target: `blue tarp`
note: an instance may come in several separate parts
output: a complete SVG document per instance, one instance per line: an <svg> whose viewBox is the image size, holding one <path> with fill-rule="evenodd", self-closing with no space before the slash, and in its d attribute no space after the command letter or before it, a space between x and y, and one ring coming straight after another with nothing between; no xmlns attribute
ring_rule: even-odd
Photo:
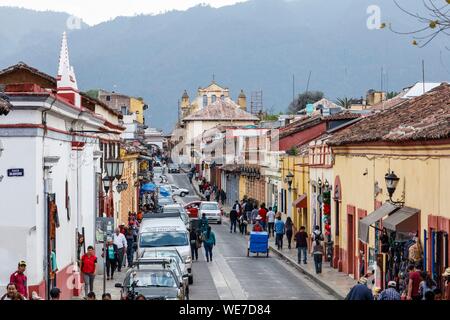
<svg viewBox="0 0 450 320"><path fill-rule="evenodd" d="M141 190L141 193L146 192L155 192L157 187L155 184L151 183L147 183L142 186L140 190ZM166 197L170 196L170 192L164 188L162 187L160 187L160 195Z"/></svg>

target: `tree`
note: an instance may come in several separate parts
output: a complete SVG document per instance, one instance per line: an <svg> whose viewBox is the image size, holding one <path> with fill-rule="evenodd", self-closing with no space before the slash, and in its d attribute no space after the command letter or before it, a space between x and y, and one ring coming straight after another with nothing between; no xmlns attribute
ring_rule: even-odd
<svg viewBox="0 0 450 320"><path fill-rule="evenodd" d="M389 26L390 30L396 33L406 35L413 35L413 45L419 46L420 48L424 47L428 44L440 34L444 34L450 36L450 0L422 0L427 13L428 14L422 15L411 12L398 4L397 0L393 0L398 8L408 15L416 19L423 26L416 30L404 32L397 31L393 29L391 23ZM382 23L381 28L385 27L387 23Z"/></svg>
<svg viewBox="0 0 450 320"><path fill-rule="evenodd" d="M340 106L345 109L349 109L351 108L353 99L345 97L343 98L338 98L336 102L336 104Z"/></svg>
<svg viewBox="0 0 450 320"><path fill-rule="evenodd" d="M86 94L92 98L97 99L98 97L98 90L93 89L86 92Z"/></svg>
<svg viewBox="0 0 450 320"><path fill-rule="evenodd" d="M300 111L306 108L307 104L315 103L316 102L324 98L324 93L320 91L307 91L303 93L298 95L297 99L293 102L291 102L288 108L288 113L292 114L296 114Z"/></svg>
<svg viewBox="0 0 450 320"><path fill-rule="evenodd" d="M397 96L398 94L399 96L399 92L388 92L386 96L388 98L386 99L391 99Z"/></svg>
<svg viewBox="0 0 450 320"><path fill-rule="evenodd" d="M296 148L298 147L293 146L288 150L286 152L287 154L293 156L297 156L299 153L298 149Z"/></svg>

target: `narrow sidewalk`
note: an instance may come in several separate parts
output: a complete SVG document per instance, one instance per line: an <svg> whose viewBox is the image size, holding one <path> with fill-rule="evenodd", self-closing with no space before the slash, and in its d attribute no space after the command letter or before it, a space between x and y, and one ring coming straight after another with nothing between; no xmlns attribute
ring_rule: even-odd
<svg viewBox="0 0 450 320"><path fill-rule="evenodd" d="M313 258L310 253L308 253L307 264L301 264L297 263L298 257L294 241L292 244L292 249L287 249L287 240L283 239L283 250L278 250L273 237L269 238L269 244L270 250L288 261L301 272L303 273L321 286L334 294L338 299L344 299L350 290L358 282L346 274L338 271L330 266L330 262L322 262L322 274L316 274Z"/></svg>

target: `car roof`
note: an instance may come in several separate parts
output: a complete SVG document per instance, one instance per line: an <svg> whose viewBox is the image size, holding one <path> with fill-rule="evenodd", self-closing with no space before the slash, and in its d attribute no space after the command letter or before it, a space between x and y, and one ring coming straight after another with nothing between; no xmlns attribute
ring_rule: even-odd
<svg viewBox="0 0 450 320"><path fill-rule="evenodd" d="M201 204L214 204L218 205L218 202L210 201L202 201Z"/></svg>
<svg viewBox="0 0 450 320"><path fill-rule="evenodd" d="M179 203L173 203L175 204L170 204L164 205L164 208L175 209L182 208L183 206Z"/></svg>
<svg viewBox="0 0 450 320"><path fill-rule="evenodd" d="M185 231L187 230L185 225L183 221L178 217L174 218L170 217L166 218L152 219L143 219L140 228L140 232L153 232L155 231L151 229L160 229L178 231Z"/></svg>

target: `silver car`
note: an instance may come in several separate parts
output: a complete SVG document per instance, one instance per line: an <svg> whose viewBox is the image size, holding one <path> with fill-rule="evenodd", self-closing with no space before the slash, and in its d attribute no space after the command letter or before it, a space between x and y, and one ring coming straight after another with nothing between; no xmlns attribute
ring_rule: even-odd
<svg viewBox="0 0 450 320"><path fill-rule="evenodd" d="M203 201L205 202L201 202L199 210L199 219L201 218L204 213L205 215L208 220L208 222L215 222L219 224L223 223L222 222L222 212L217 202L211 202Z"/></svg>

